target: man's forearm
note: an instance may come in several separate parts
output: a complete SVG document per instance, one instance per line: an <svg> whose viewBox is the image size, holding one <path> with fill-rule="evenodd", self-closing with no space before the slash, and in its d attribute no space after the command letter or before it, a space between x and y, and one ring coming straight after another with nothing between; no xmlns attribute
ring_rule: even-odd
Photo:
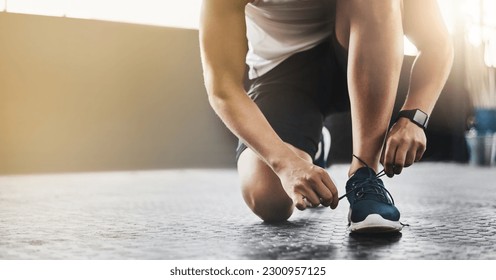
<svg viewBox="0 0 496 280"><path fill-rule="evenodd" d="M209 94L209 101L212 107L229 129L249 147L256 153L276 172L281 168L281 164L289 157L296 156L280 138L275 132L254 102L250 99L242 89L236 89L237 93L225 94Z"/></svg>

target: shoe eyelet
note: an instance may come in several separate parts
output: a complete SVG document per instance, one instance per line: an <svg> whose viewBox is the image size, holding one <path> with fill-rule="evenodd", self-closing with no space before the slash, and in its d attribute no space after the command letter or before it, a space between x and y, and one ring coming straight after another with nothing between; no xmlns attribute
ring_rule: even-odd
<svg viewBox="0 0 496 280"><path fill-rule="evenodd" d="M359 192L356 192L355 196L358 198L361 198L363 196L363 192L361 191L357 191Z"/></svg>

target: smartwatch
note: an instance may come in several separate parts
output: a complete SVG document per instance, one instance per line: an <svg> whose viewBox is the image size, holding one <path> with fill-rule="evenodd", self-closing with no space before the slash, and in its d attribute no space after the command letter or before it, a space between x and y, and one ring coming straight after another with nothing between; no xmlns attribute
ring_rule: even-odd
<svg viewBox="0 0 496 280"><path fill-rule="evenodd" d="M429 120L429 116L424 112L419 109L415 109L411 110L404 110L400 111L396 120L396 121L400 118L406 118L413 122L413 123L417 125L425 130L427 126Z"/></svg>

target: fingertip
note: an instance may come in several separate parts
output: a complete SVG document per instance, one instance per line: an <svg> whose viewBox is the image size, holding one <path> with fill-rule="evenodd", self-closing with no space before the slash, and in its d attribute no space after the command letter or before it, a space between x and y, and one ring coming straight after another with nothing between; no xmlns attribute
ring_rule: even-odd
<svg viewBox="0 0 496 280"><path fill-rule="evenodd" d="M403 170L403 166L399 165L395 165L393 169L393 173L397 175L401 174L401 173Z"/></svg>
<svg viewBox="0 0 496 280"><path fill-rule="evenodd" d="M302 211L306 209L306 205L303 203L298 202L298 204L297 202L295 206L298 210Z"/></svg>
<svg viewBox="0 0 496 280"><path fill-rule="evenodd" d="M320 202L322 205L327 207L331 205L333 201L333 194L331 193L329 193L324 196L320 198Z"/></svg>
<svg viewBox="0 0 496 280"><path fill-rule="evenodd" d="M330 207L332 210L336 209L339 203L340 202L337 202L332 204L331 203Z"/></svg>
<svg viewBox="0 0 496 280"><path fill-rule="evenodd" d="M417 152L415 160L415 162L419 162L422 158L424 153L424 151L421 151Z"/></svg>
<svg viewBox="0 0 496 280"><path fill-rule="evenodd" d="M295 207L299 210L301 211L306 209L306 202L305 198L301 195L297 194L295 200Z"/></svg>
<svg viewBox="0 0 496 280"><path fill-rule="evenodd" d="M333 200L330 206L330 208L334 210L335 209L336 209L339 203L339 200L337 195L336 195Z"/></svg>

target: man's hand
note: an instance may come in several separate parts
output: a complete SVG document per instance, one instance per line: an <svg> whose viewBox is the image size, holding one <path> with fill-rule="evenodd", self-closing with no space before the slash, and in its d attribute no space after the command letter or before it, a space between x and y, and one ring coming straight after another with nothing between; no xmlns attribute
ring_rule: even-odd
<svg viewBox="0 0 496 280"><path fill-rule="evenodd" d="M316 207L321 204L326 207L330 206L333 210L337 207L339 199L338 198L338 193L335 185L327 171L307 161L296 156L295 158L287 161L277 174L280 179L284 189L295 205L296 209L303 210L309 206Z"/></svg>
<svg viewBox="0 0 496 280"><path fill-rule="evenodd" d="M392 127L387 136L385 147L381 161L385 169L385 171L388 177L392 177L396 174L400 174L404 167L408 167L421 159L426 149L426 142L427 142L424 130L406 118L400 118Z"/></svg>

